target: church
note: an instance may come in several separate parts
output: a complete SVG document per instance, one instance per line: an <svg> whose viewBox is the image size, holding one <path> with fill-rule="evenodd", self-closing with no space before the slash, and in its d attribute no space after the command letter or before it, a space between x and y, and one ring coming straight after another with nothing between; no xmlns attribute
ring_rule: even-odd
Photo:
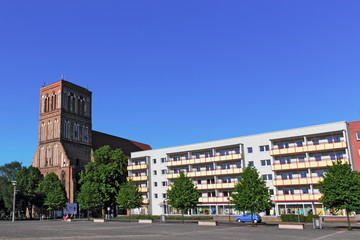
<svg viewBox="0 0 360 240"><path fill-rule="evenodd" d="M91 159L92 153L101 146L108 145L113 149L120 148L126 156L130 157L131 152L146 150L152 149L149 145L92 130L92 92L85 88L64 80L59 81L40 88L40 110L38 130L38 145L34 157L32 161L32 165L40 170L43 175L54 172L58 176L66 190L68 201L72 203L75 202L77 187L78 174Z"/></svg>

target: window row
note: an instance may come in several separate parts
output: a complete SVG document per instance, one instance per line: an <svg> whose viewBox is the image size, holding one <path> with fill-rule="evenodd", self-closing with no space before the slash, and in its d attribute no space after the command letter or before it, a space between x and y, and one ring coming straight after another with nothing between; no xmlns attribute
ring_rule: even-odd
<svg viewBox="0 0 360 240"><path fill-rule="evenodd" d="M89 142L89 130L88 126L84 125L80 126L80 124L76 123L71 123L71 122L67 120L65 121L64 122L64 126L63 131L64 129L64 137L70 139L87 143Z"/></svg>
<svg viewBox="0 0 360 240"><path fill-rule="evenodd" d="M42 98L42 112L44 113L58 109L58 103L57 96L55 92L54 91L51 95L47 94L45 94Z"/></svg>
<svg viewBox="0 0 360 240"><path fill-rule="evenodd" d="M262 152L269 151L270 149L269 145L262 145L260 146L259 147L259 151ZM248 153L252 153L254 152L253 147L247 147L247 151Z"/></svg>
<svg viewBox="0 0 360 240"><path fill-rule="evenodd" d="M89 109L90 109L83 96L79 96L76 98L75 94L72 92L70 92L66 97L66 92L64 98L66 101L65 106L66 106L68 111L74 113L76 113L82 116L86 116L85 115Z"/></svg>
<svg viewBox="0 0 360 240"><path fill-rule="evenodd" d="M336 135L334 136L328 136L313 138L309 138L307 141L307 145L316 145L330 143L335 143L339 142L344 141L344 139L342 135ZM281 142L274 144L274 148L277 149L282 149L292 147L301 147L305 145L306 145L305 140L303 139L298 139L300 140L296 140L289 142Z"/></svg>

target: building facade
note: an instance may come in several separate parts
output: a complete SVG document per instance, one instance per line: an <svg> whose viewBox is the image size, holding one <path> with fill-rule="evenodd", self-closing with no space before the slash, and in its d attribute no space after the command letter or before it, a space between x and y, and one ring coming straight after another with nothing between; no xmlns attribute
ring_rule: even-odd
<svg viewBox="0 0 360 240"><path fill-rule="evenodd" d="M101 146L108 145L114 149L118 148L122 149L126 156L130 156L130 152L152 149L149 145L110 135L92 130L92 92L87 89L64 80L45 86L40 89L40 110L38 132L38 145L32 163L33 166L38 168L43 175L53 172L58 176L65 188L69 202L75 202L77 187L78 174L91 159L92 152Z"/></svg>
<svg viewBox="0 0 360 240"><path fill-rule="evenodd" d="M144 196L144 205L139 209L135 209L133 213L151 214L155 215L176 213L176 209L171 209L166 203L166 190L179 175L179 171L184 171L190 177L200 193L200 203L196 209L192 210L191 214L228 215L239 214L230 204L232 190L239 179L244 167L249 165L256 167L262 177L266 182L274 203L274 207L263 214L274 215L279 215L283 213L297 213L306 214L311 212L322 215L330 212L318 201L321 196L318 187L318 183L322 178L327 166L337 159L351 164L355 170L359 170L360 162L360 121L355 122L339 122L308 127L215 141L132 153L128 166L128 175L137 185Z"/></svg>

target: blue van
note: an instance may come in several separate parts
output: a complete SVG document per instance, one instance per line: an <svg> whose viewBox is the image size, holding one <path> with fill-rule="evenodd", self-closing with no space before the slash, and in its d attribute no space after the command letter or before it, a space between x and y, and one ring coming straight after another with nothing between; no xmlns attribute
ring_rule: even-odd
<svg viewBox="0 0 360 240"><path fill-rule="evenodd" d="M240 223L246 222L261 223L262 219L259 214L255 213L251 217L251 213L248 213L241 215L236 218L237 223L238 222L242 222Z"/></svg>

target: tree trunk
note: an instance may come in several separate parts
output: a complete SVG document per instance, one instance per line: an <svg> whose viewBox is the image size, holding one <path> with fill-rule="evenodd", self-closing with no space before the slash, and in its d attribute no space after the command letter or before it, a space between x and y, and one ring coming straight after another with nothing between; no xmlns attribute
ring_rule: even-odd
<svg viewBox="0 0 360 240"><path fill-rule="evenodd" d="M184 209L180 210L182 211L182 224L184 224Z"/></svg>
<svg viewBox="0 0 360 240"><path fill-rule="evenodd" d="M347 209L346 208L346 213L348 226L348 230L352 230L352 228L350 223L349 212L351 212Z"/></svg>

